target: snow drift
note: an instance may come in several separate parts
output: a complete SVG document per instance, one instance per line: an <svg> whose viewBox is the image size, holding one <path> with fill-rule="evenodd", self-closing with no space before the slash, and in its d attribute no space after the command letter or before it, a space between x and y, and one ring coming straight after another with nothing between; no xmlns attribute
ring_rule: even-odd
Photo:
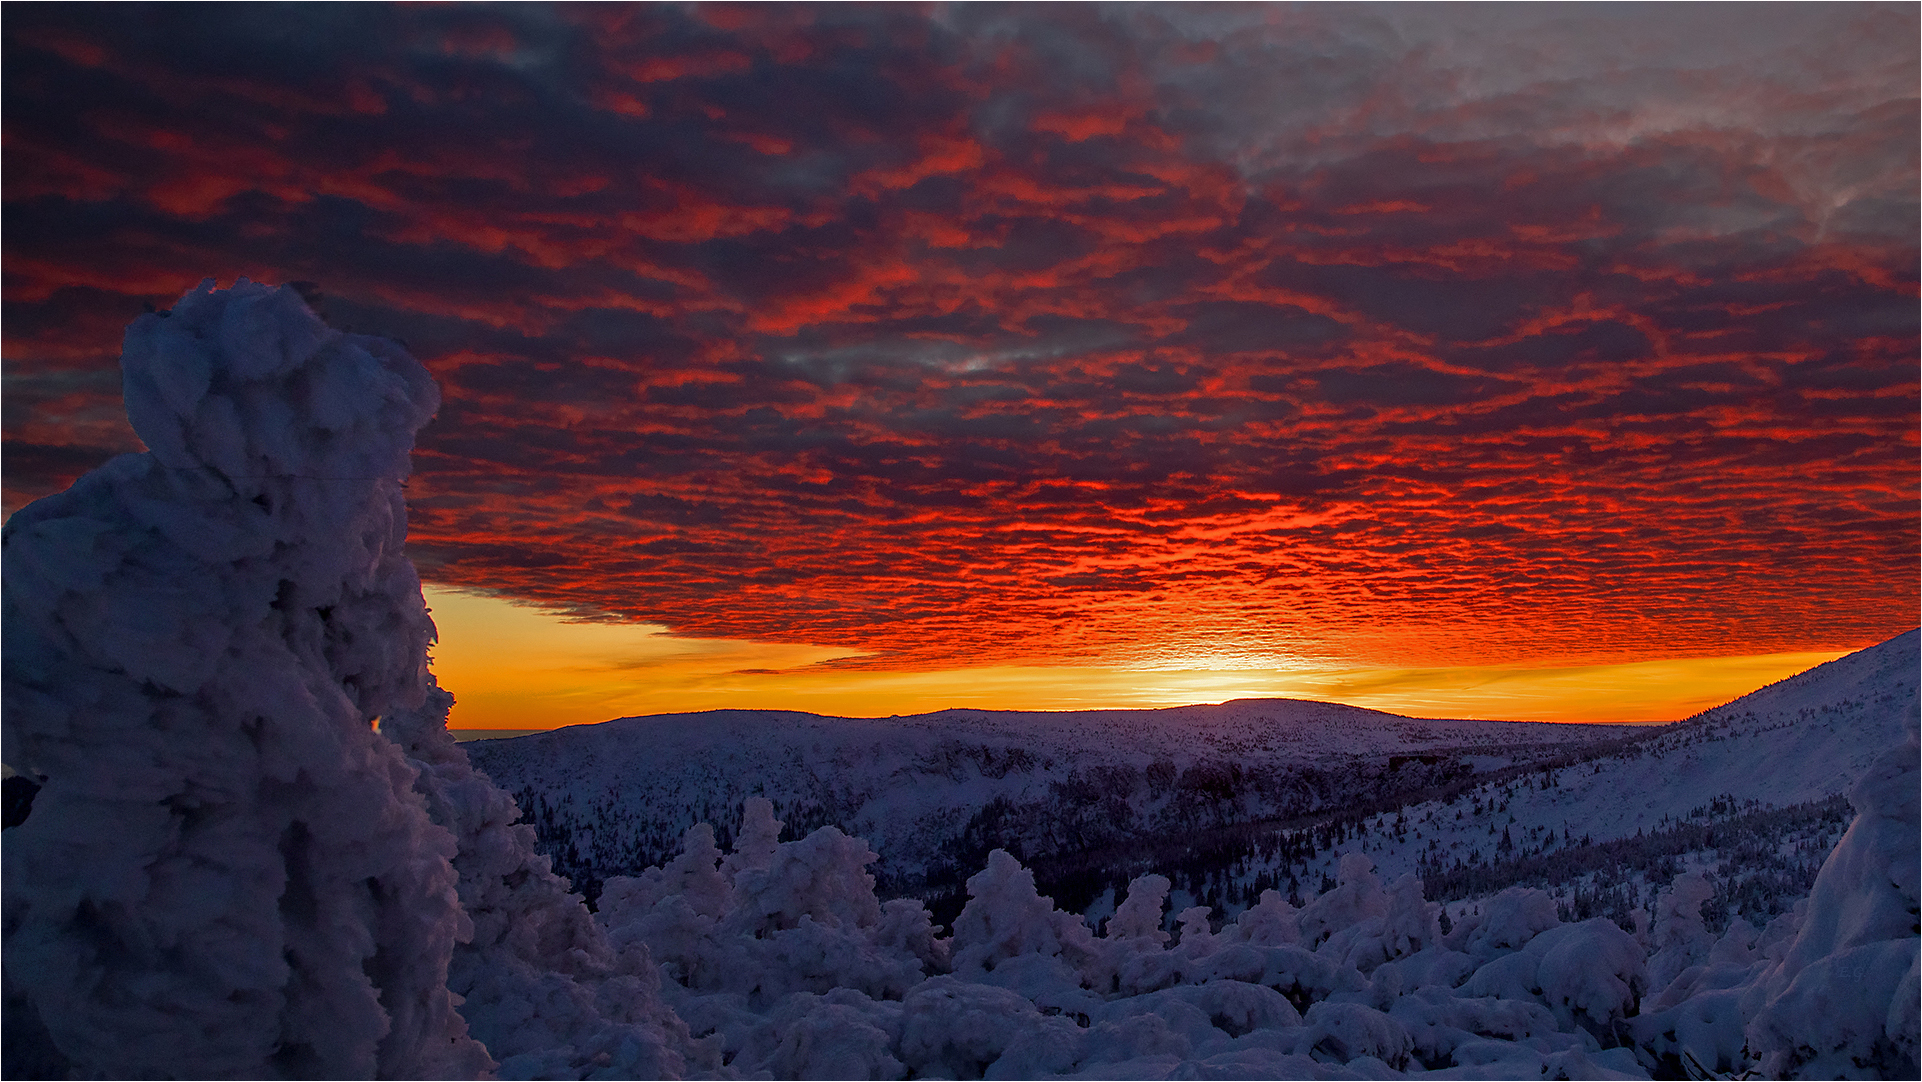
<svg viewBox="0 0 1922 1082"><path fill-rule="evenodd" d="M1543 891L1510 887L1447 927L1420 880L1350 847L1327 890L1298 908L1272 889L1231 919L1194 904L1171 913L1168 877L1139 875L1098 927L1039 894L1032 870L999 849L966 882L967 900L946 936L918 900L877 898L870 845L830 825L786 842L770 801L748 798L725 852L710 822L686 829L677 858L606 884L593 915L536 850L533 827L444 730L450 697L425 672L431 629L403 545L408 447L437 400L424 371L393 344L329 330L292 293L243 282L224 292L205 286L129 329L124 360L129 414L152 451L120 458L15 516L4 532L5 760L42 786L25 821L8 829L4 854L7 1073L53 1077L1251 1077L1618 1077L1753 1070L1788 1077L1912 1076L1917 1067L1917 699L1891 702L1906 737L1866 768L1849 795L1857 814L1802 906L1760 928L1739 920L1712 936L1699 911L1710 890L1701 874L1680 875L1632 931L1604 918L1569 922Z"/></svg>

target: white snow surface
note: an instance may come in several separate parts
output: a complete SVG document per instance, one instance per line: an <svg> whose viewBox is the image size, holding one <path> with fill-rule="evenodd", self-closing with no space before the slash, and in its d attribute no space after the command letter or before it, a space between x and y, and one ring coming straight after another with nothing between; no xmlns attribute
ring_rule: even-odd
<svg viewBox="0 0 1922 1082"><path fill-rule="evenodd" d="M1001 850L968 883L969 900L948 940L934 938L914 903L874 904L865 848L831 826L781 845L768 801L750 797L736 855L724 858L706 824L689 830L685 854L663 869L609 883L599 917L617 942L644 944L670 963L664 993L692 1029L720 1042L728 1070L773 1077L1128 1078L1647 1077L1650 1069L1693 1073L1759 1070L1772 1077L1906 1077L1916 1069L1917 750L1912 727L1850 791L1859 818L1824 867L1808 904L1763 931L1737 922L1717 941L1694 911L1708 895L1700 875L1680 876L1648 931L1631 934L1605 918L1565 923L1542 891L1506 890L1445 935L1413 875L1385 887L1366 855L1344 854L1339 885L1296 912L1272 891L1238 919L1211 931L1205 913L1186 912L1178 944L1161 931L1169 881L1156 874L1135 880L1101 936L1036 893L1032 873Z"/></svg>
<svg viewBox="0 0 1922 1082"><path fill-rule="evenodd" d="M851 920L799 901L779 903L792 923L782 928L731 913L731 877L770 863L772 805L752 796L740 841L755 857L723 857L707 825L691 828L686 853L661 871L609 882L599 917L617 942L647 944L668 965L663 993L695 1032L721 1042L726 1069L784 1077L1402 1077L1642 1077L1656 1073L1757 1072L1773 1077L1904 1077L1916 1068L1916 634L1911 632L1675 725L1628 730L1557 729L1564 760L1542 766L1534 733L1493 723L1429 723L1312 704L1239 703L1172 711L1043 716L1044 737L1022 743L1017 715L951 712L914 719L837 719L752 712L632 720L482 746L486 761L550 770L565 794L608 799L628 787L714 804L731 771L752 771L771 796L795 780L831 775L897 817L1043 783L1059 763L1205 761L1164 719L1215 719L1218 738L1274 753L1296 742L1316 749L1296 763L1343 762L1341 733L1263 740L1259 729L1304 716L1359 724L1351 755L1469 754L1495 774L1454 797L1399 809L1424 835L1397 840L1390 811L1325 864L1336 886L1297 911L1272 890L1239 917L1185 904L1162 875L1137 877L1098 929L1037 894L1032 872L999 850L967 884L969 900L949 939L934 938L915 902L892 902L917 946L881 946L873 906ZM1630 933L1606 919L1566 921L1549 893L1519 887L1464 905L1447 935L1416 873L1418 854L1439 844L1492 856L1498 821L1527 847L1548 829L1615 838L1655 829L1708 802L1787 807L1848 791L1859 815L1805 902L1761 928L1736 917L1718 937L1699 914L1714 885L1700 870L1678 876ZM811 892L859 896L861 848L832 826L773 849L820 870L788 879ZM1527 751L1477 735L1526 733Z"/></svg>
<svg viewBox="0 0 1922 1082"><path fill-rule="evenodd" d="M1395 755L1470 757L1489 777L1454 796L1371 816L1367 833L1322 862L1336 887L1296 911L1273 890L1240 916L1188 905L1162 875L1138 877L1099 932L1037 895L1032 874L1006 853L992 853L949 940L894 958L949 959L896 998L873 974L904 972L871 959L830 989L817 961L809 985L782 984L711 931L728 923L722 887L702 888L709 915L691 923L671 896L610 881L600 920L672 961L664 992L695 1032L721 1038L728 1068L788 1077L826 1069L800 1053L820 1041L838 1050L835 1070L856 1076L1119 1077L1391 1077L1412 1071L1459 1077L1643 1077L1647 1072L1757 1072L1780 1077L1900 1077L1914 1070L1917 1004L1915 729L1918 633L1911 632L1677 724L1639 729L1551 727L1558 748L1530 728L1482 722L1432 723L1319 704L1248 702L1182 710L1035 715L1042 735L1023 741L1020 715L953 711L916 718L846 719L750 711L629 720L467 748L482 761L551 783L564 800L682 800L710 810L751 781L770 797L803 796L816 778L832 778L882 837L913 838L903 825L1000 794L1029 795L1088 762L1197 765L1223 746L1248 759L1311 766ZM1422 852L1493 857L1500 823L1523 849L1553 850L1547 831L1604 839L1655 831L1708 803L1785 808L1849 792L1860 815L1805 902L1761 929L1737 917L1718 937L1699 914L1714 885L1697 870L1666 886L1632 934L1605 919L1565 922L1552 895L1523 887L1452 907L1459 916L1446 936L1416 873ZM706 827L696 827L698 866L677 860L683 881L729 871ZM865 1035L821 1036L834 1011ZM760 817L756 845L766 849L768 806L751 797ZM864 948L843 946L821 957L868 957ZM1215 738L1183 745L1184 725ZM1391 829L1398 814L1421 831ZM652 916L632 917L637 897Z"/></svg>
<svg viewBox="0 0 1922 1082"><path fill-rule="evenodd" d="M1681 722L1643 730L1620 748L1554 772L1552 785L1488 785L1463 794L1469 799L1500 800L1505 806L1497 820L1518 841L1532 834L1617 839L1657 828L1720 796L1764 807L1784 807L1845 793L1889 747L1902 742L1906 717L1913 720L1918 711L1918 647L1922 632L1914 631L1807 671ZM1415 870L1423 850L1493 856L1496 841L1486 817L1452 818L1457 807L1431 802L1407 806L1402 813L1420 824L1420 835L1397 840L1387 832L1372 834L1369 854L1389 873ZM1393 816L1380 816L1373 822L1379 827Z"/></svg>

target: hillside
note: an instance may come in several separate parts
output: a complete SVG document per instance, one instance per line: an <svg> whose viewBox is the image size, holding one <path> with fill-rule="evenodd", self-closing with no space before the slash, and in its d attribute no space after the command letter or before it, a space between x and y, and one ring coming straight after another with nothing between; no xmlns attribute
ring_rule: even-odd
<svg viewBox="0 0 1922 1082"><path fill-rule="evenodd" d="M1777 808L1834 798L1863 773L1879 751L1901 738L1903 717L1917 711L1918 632L1912 631L1882 644L1813 669L1683 721L1642 732L1620 746L1518 784L1477 787L1464 794L1472 801L1495 797L1501 806L1500 822L1516 833L1567 833L1604 840L1655 830L1717 800L1735 807ZM1441 816L1439 804L1423 803L1407 807L1405 815L1437 823L1421 840L1493 854L1485 822ZM1387 871L1413 871L1416 853L1433 844L1414 845L1412 836L1403 844L1384 843L1376 860Z"/></svg>
<svg viewBox="0 0 1922 1082"><path fill-rule="evenodd" d="M1232 914L1268 887L1318 883L1334 873L1339 853L1360 847L1388 874L1475 869L1590 845L1790 808L1811 807L1760 828L1825 852L1846 818L1838 796L1916 710L1917 632L1911 632L1669 726L1636 727L1413 719L1335 704L1249 699L1214 706L1058 713L950 711L901 718L853 719L774 711L726 711L635 718L465 746L476 765L517 797L561 870L593 896L601 879L659 864L678 851L680 833L698 821L716 824L723 842L745 796L769 797L794 837L828 824L871 842L882 890L925 898L941 917L959 908L959 883L996 847L1037 865L1038 880L1066 906L1082 910L1144 870L1174 875L1178 892ZM1692 833L1662 842L1708 861ZM1805 854L1799 875L1810 880L1819 856Z"/></svg>
<svg viewBox="0 0 1922 1082"><path fill-rule="evenodd" d="M1214 706L1051 713L955 710L905 717L865 719L770 711L723 711L635 718L465 745L474 762L517 798L556 845L557 865L586 884L610 874L630 874L673 855L685 828L700 820L725 825L747 795L767 796L797 835L831 824L870 841L881 855L881 879L898 890L928 893L954 887L997 845L1022 855L1084 850L1176 832L1295 817L1376 795L1417 792L1484 771L1556 759L1634 736L1633 727L1416 719L1335 704L1289 700L1242 700Z"/></svg>
<svg viewBox="0 0 1922 1082"><path fill-rule="evenodd" d="M1564 898L1593 883L1593 872L1638 848L1664 856L1625 876L1638 893L1620 895L1619 912L1685 867L1718 868L1739 841L1749 841L1748 858L1727 869L1725 891L1731 898L1741 892L1738 876L1797 869L1804 889L1849 818L1841 796L1918 711L1918 632L1911 631L1872 648L1838 659L1677 723L1645 730L1611 748L1590 748L1562 766L1470 785L1451 799L1422 801L1357 819L1351 843L1319 845L1308 860L1253 859L1243 873L1304 877L1332 874L1339 849L1362 847L1386 877L1416 871L1429 883L1431 896L1448 897L1452 881L1480 886L1469 895L1517 882L1563 889ZM1662 839L1644 846L1605 845L1640 837ZM1768 844L1756 845L1756 833L1769 834Z"/></svg>

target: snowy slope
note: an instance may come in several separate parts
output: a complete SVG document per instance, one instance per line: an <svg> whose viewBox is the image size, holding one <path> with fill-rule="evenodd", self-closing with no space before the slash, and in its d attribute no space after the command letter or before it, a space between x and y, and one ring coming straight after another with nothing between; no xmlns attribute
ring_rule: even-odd
<svg viewBox="0 0 1922 1082"><path fill-rule="evenodd" d="M1785 807L1842 794L1884 749L1901 740L1905 718L1918 713L1918 633L1913 630L1884 643L1812 669L1681 722L1650 730L1619 750L1554 773L1554 784L1492 785L1463 794L1469 802L1495 800L1506 807L1494 818L1516 839L1543 831L1602 841L1657 829L1723 797L1738 806ZM1416 870L1416 856L1436 843L1459 856L1478 850L1484 859L1494 855L1498 837L1489 833L1491 820L1470 815L1455 820L1456 807L1425 802L1405 809L1407 819L1428 824L1399 842L1378 834L1382 844L1368 852L1387 875Z"/></svg>

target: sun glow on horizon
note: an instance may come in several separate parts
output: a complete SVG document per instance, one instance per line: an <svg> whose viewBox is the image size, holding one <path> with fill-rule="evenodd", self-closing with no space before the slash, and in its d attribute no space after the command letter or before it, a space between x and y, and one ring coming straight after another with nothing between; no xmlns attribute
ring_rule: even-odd
<svg viewBox="0 0 1922 1082"><path fill-rule="evenodd" d="M1317 699L1412 716L1567 722L1661 722L1677 720L1849 653L1842 650L1574 665L1300 668L1246 667L1230 656L1216 659L1232 667L1212 668L1198 655L1186 667L1149 669L1002 665L922 671L893 671L837 667L827 663L863 657L861 650L739 640L679 638L659 625L583 622L497 597L427 585L424 591L442 636L433 656L436 676L458 699L449 727L460 729L540 730L630 716L716 709L788 709L828 715L869 717L926 713L943 709L1070 710L1165 707L1251 698Z"/></svg>

